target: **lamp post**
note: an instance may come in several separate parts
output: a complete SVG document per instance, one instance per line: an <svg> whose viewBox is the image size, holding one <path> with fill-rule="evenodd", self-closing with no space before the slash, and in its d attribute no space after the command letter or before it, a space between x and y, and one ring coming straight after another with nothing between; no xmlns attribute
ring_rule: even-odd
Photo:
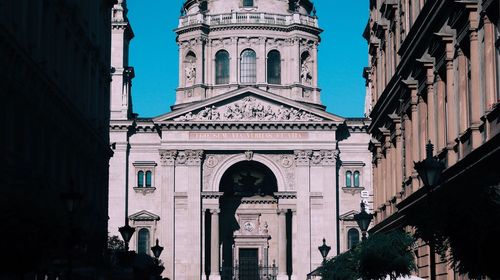
<svg viewBox="0 0 500 280"><path fill-rule="evenodd" d="M326 260L326 256L327 257L329 252L331 249L331 247L327 245L326 246L326 242L325 238L323 238L323 242L322 246L319 246L318 249L320 252L323 258L323 265Z"/></svg>
<svg viewBox="0 0 500 280"><path fill-rule="evenodd" d="M72 259L73 255L72 251L73 247L73 238L74 228L73 224L74 214L75 211L78 207L83 197L82 194L74 190L73 182L71 184L71 190L65 193L61 193L61 197L66 207L66 209L69 214L69 224L68 247L68 279L72 279Z"/></svg>
<svg viewBox="0 0 500 280"><path fill-rule="evenodd" d="M164 248L163 247L159 245L159 241L160 240L156 239L156 245L151 248L152 251L155 258L156 272L155 270L156 275L154 275L160 278L161 276L162 271L163 273L164 268L160 263L160 262L159 258Z"/></svg>
<svg viewBox="0 0 500 280"><path fill-rule="evenodd" d="M365 206L366 207L364 202L361 202L361 212L357 214L354 215L354 218L362 232L362 240L366 240L366 233L373 217L373 215L366 212Z"/></svg>
<svg viewBox="0 0 500 280"><path fill-rule="evenodd" d="M419 162L415 162L414 166L426 189L429 194L432 190L432 188L436 186L439 182L441 177L442 172L445 167L443 163L433 156L433 144L429 141L426 147L426 159Z"/></svg>
<svg viewBox="0 0 500 280"><path fill-rule="evenodd" d="M127 219L124 227L119 227L119 231L125 243L125 251L128 252L129 250L129 243L133 234L134 234L136 228L129 226L128 219Z"/></svg>
<svg viewBox="0 0 500 280"><path fill-rule="evenodd" d="M437 158L433 156L433 146L430 140L426 146L426 159L419 162L414 162L414 167L422 181L425 189L429 198L429 203L431 202L430 195L434 187L438 185L440 181L442 172L445 168L444 164ZM434 243L431 239L429 242L430 254L430 273L431 271L430 280L436 280L436 271L435 248Z"/></svg>

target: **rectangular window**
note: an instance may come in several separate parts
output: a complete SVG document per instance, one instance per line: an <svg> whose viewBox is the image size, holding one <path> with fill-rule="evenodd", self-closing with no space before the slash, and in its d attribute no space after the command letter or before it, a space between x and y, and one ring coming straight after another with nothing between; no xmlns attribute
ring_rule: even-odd
<svg viewBox="0 0 500 280"><path fill-rule="evenodd" d="M243 7L253 7L254 5L254 1L252 0L243 0Z"/></svg>

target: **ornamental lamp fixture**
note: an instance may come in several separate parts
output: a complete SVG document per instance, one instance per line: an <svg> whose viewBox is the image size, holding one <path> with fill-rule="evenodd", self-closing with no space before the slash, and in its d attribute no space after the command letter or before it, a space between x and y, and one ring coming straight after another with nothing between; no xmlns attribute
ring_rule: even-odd
<svg viewBox="0 0 500 280"><path fill-rule="evenodd" d="M362 232L362 240L366 240L366 233L373 217L373 215L366 212L365 207L366 209L365 203L361 201L361 212L357 214L354 215L354 219L357 223L359 227Z"/></svg>
<svg viewBox="0 0 500 280"><path fill-rule="evenodd" d="M318 247L318 249L320 252L323 258L323 261L325 261L328 254L331 249L331 247L327 245L326 246L326 241L324 237L323 240L323 245Z"/></svg>
<svg viewBox="0 0 500 280"><path fill-rule="evenodd" d="M160 240L156 239L156 245L151 248L152 251L155 258L158 259L160 256L164 248L163 247L159 245L159 241Z"/></svg>
<svg viewBox="0 0 500 280"><path fill-rule="evenodd" d="M429 191L439 183L441 176L442 172L445 168L444 163L439 160L433 156L433 144L429 141L426 147L426 159L419 162L415 162L414 165L415 168L424 185L427 189Z"/></svg>
<svg viewBox="0 0 500 280"><path fill-rule="evenodd" d="M83 196L82 194L74 190L74 184L72 181L70 184L70 191L61 194L61 198L65 204L68 213L73 214L76 209L78 208Z"/></svg>
<svg viewBox="0 0 500 280"><path fill-rule="evenodd" d="M130 226L129 225L128 221L127 219L125 226L121 227L119 227L119 231L125 243L125 251L128 251L129 249L129 245L128 245L131 239L131 238L135 231L135 228Z"/></svg>

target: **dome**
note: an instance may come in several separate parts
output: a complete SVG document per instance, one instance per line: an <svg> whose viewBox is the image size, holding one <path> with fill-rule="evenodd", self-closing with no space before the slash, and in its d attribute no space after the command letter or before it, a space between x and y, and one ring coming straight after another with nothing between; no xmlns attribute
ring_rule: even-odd
<svg viewBox="0 0 500 280"><path fill-rule="evenodd" d="M265 13L284 14L299 13L305 15L309 15L314 12L314 5L312 1L308 0L186 0L182 7L181 13L183 14L192 15L201 12L211 14L221 14L242 11L264 12Z"/></svg>

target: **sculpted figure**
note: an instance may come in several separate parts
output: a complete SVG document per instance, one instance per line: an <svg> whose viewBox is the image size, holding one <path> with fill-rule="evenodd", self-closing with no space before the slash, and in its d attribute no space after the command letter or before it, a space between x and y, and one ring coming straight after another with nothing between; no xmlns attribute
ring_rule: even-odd
<svg viewBox="0 0 500 280"><path fill-rule="evenodd" d="M308 58L304 60L301 67L301 77L302 83L309 84L310 84L312 80L312 76L309 64L309 58Z"/></svg>

